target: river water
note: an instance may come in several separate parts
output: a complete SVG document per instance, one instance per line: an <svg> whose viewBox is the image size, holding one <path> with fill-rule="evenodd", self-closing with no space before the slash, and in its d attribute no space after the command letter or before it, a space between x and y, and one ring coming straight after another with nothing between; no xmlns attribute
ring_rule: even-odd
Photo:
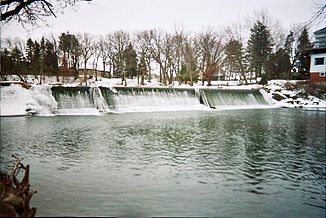
<svg viewBox="0 0 326 218"><path fill-rule="evenodd" d="M289 109L254 109L250 110L167 112L113 114L106 114L99 116L7 117L1 117L1 168L5 169L13 163L9 161L12 153L24 158L23 163L31 165L30 183L31 188L39 192L32 197L31 205L37 208L37 216L127 216L138 217L161 216L217 216L242 217L325 217L326 190L325 112L320 112Z"/></svg>

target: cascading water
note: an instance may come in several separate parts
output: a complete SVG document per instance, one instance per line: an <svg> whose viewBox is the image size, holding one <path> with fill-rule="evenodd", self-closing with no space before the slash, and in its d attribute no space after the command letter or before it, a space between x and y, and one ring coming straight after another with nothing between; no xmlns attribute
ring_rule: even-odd
<svg viewBox="0 0 326 218"><path fill-rule="evenodd" d="M94 103L94 96L92 91L91 93L91 88L89 87L52 87L52 94L54 97L58 104L57 110L57 114L64 115L88 115L99 114L99 112L96 107Z"/></svg>
<svg viewBox="0 0 326 218"><path fill-rule="evenodd" d="M203 110L208 108L201 104L200 103L193 89L177 89L155 88L124 88L120 87L116 89L118 93L113 95L114 107L117 112L128 112L151 111L167 111L190 110Z"/></svg>
<svg viewBox="0 0 326 218"><path fill-rule="evenodd" d="M272 107L270 102L266 100L266 96L258 90L251 90L197 89L156 88L109 87L52 87L52 93L57 103L57 109L56 113L62 115L78 115L99 114L109 112L140 112L163 111L198 110L208 110L211 108L219 109L256 108L265 108Z"/></svg>
<svg viewBox="0 0 326 218"><path fill-rule="evenodd" d="M224 89L216 90L210 90L206 89L201 91L201 95L204 104L210 107L218 109L224 109L247 108L262 108L271 107L271 103L267 100L265 98L259 90L222 90Z"/></svg>
<svg viewBox="0 0 326 218"><path fill-rule="evenodd" d="M102 92L100 88L98 87L90 87L90 93L91 101L93 102L93 106L101 112L109 112L110 110L110 109L107 104L102 94Z"/></svg>

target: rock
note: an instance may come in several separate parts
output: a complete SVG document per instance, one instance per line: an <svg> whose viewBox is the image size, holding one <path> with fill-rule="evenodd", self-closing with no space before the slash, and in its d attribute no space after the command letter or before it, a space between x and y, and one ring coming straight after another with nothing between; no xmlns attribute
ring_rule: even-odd
<svg viewBox="0 0 326 218"><path fill-rule="evenodd" d="M276 101L280 101L285 99L287 98L283 96L278 93L273 93L272 95L273 99L278 100Z"/></svg>

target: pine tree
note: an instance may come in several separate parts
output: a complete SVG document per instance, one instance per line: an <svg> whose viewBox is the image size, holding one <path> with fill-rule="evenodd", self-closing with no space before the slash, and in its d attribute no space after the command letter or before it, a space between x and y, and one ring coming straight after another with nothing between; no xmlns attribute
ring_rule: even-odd
<svg viewBox="0 0 326 218"><path fill-rule="evenodd" d="M125 68L127 77L134 78L132 77L137 76L137 56L136 52L133 47L131 43L129 43L129 44L125 51L124 50L124 54Z"/></svg>
<svg viewBox="0 0 326 218"><path fill-rule="evenodd" d="M10 53L11 61L13 72L13 74L20 75L20 74L24 74L26 70L23 65L24 63L24 57L22 51L21 52L17 46L15 47L14 47Z"/></svg>
<svg viewBox="0 0 326 218"><path fill-rule="evenodd" d="M27 70L30 75L33 71L32 65L31 62L32 64L33 54L33 50L34 44L31 38L29 38L26 42L26 60L28 64L28 68Z"/></svg>
<svg viewBox="0 0 326 218"><path fill-rule="evenodd" d="M33 57L33 48L34 44L31 38L28 38L27 42L26 40L26 59L28 62L32 62L31 61Z"/></svg>
<svg viewBox="0 0 326 218"><path fill-rule="evenodd" d="M312 48L312 44L309 39L309 35L307 30L308 29L304 28L300 35L298 39L298 43L296 51L296 58L298 61L298 70L301 75L302 78L307 78L310 68L310 57L308 52L306 50Z"/></svg>
<svg viewBox="0 0 326 218"><path fill-rule="evenodd" d="M261 77L263 70L265 70L266 65L268 58L272 51L272 39L270 31L266 25L259 21L257 21L250 30L250 34L248 42L248 49L251 67L254 71L256 75L256 79L257 81L257 76Z"/></svg>
<svg viewBox="0 0 326 218"><path fill-rule="evenodd" d="M38 42L36 41L34 41L33 51L33 55L31 60L31 64L33 71L32 75L33 74L38 74L36 73L40 72L40 61L41 55L40 46Z"/></svg>
<svg viewBox="0 0 326 218"><path fill-rule="evenodd" d="M142 53L140 59L140 61L138 65L138 71L141 78L140 85L144 85L144 82L145 76L147 73L147 68L145 59L145 55L146 54Z"/></svg>
<svg viewBox="0 0 326 218"><path fill-rule="evenodd" d="M1 65L1 76L4 77L2 76L13 74L12 67L13 63L12 65L12 60L10 56L10 52L5 48L4 49L0 51L1 53L0 52L1 58L0 57Z"/></svg>
<svg viewBox="0 0 326 218"><path fill-rule="evenodd" d="M248 83L246 78L246 74L248 70L248 65L245 57L245 53L241 42L237 40L232 39L225 45L226 62L228 70L231 73L239 73L242 78L246 84Z"/></svg>
<svg viewBox="0 0 326 218"><path fill-rule="evenodd" d="M290 57L286 50L287 49L281 48L274 53L273 53L269 56L269 60L267 62L266 69L268 77L266 78L271 79L287 79L290 71L291 71L292 67L291 63L290 62Z"/></svg>
<svg viewBox="0 0 326 218"><path fill-rule="evenodd" d="M50 75L54 75L58 76L58 59L57 55L54 50L54 47L52 43L48 41L46 41L45 43L45 47L44 64L44 69L45 73L49 74Z"/></svg>

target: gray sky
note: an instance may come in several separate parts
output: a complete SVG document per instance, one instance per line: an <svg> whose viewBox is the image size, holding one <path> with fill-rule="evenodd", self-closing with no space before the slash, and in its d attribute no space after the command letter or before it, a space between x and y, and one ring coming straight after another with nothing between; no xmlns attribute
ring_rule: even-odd
<svg viewBox="0 0 326 218"><path fill-rule="evenodd" d="M284 29L289 30L295 24L303 23L310 19L317 10L317 4L325 3L324 0L93 0L93 3L80 2L78 7L74 10L70 8L66 8L63 14L57 14L57 18L52 17L47 19L48 27L43 24L41 27L28 27L29 31L27 31L18 24L14 22L2 25L1 32L2 37L18 37L23 38L27 37L38 38L42 36L48 36L52 33L58 35L63 32L80 33L86 32L94 34L104 34L118 30L124 30L130 32L159 28L168 31L173 31L176 26L179 30L182 26L186 32L199 32L208 26L212 27L221 28L238 21L243 22L246 17L252 17L255 11L263 9L267 10L272 19L279 20ZM312 32L326 25L326 21L312 27Z"/></svg>

